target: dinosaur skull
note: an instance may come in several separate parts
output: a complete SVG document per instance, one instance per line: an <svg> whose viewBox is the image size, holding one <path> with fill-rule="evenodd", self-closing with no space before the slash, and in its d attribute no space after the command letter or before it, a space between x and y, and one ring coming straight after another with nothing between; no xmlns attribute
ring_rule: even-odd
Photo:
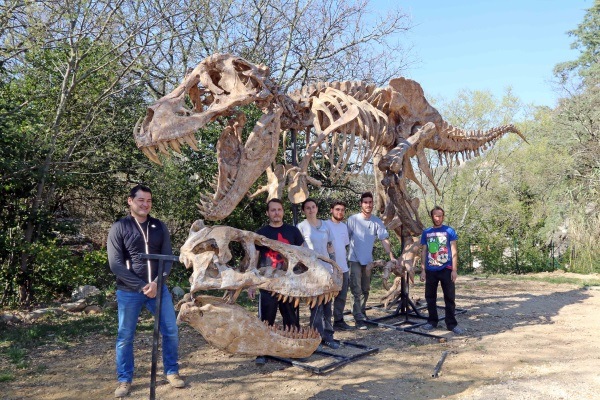
<svg viewBox="0 0 600 400"><path fill-rule="evenodd" d="M136 127L134 134L137 145L151 161L161 164L155 150L169 156L169 148L178 153L182 144L187 144L197 151L196 132L218 118L235 116L223 131L215 147L219 161L219 172L214 195L204 197L199 206L205 218L209 220L219 220L228 216L258 178L275 159L279 141L282 107L274 99L277 89L268 79L268 67L254 65L241 58L224 54L217 54L207 58L188 74L178 87L149 107L143 122ZM246 118L238 108L252 103L262 109L263 114L244 144L242 138L242 129ZM185 104L189 98L192 108ZM242 167L244 173L238 173Z"/></svg>
<svg viewBox="0 0 600 400"><path fill-rule="evenodd" d="M247 323L249 317L233 317L243 311L232 304L244 288L258 288L272 292L281 301L293 303L297 306L302 301L313 307L319 304L330 301L341 290L342 280L342 271L333 260L319 255L306 247L290 245L279 241L268 239L258 234L225 226L204 226L203 221L198 220L191 227L189 236L180 251L180 260L188 269L193 268L190 293L193 294L201 290L219 289L228 291L226 297L228 305L220 305L189 302L184 304L181 309L187 315L184 320L195 322L190 324L202 333L206 340L220 348L227 349L238 349L245 354L265 354L286 356L287 352L276 350L280 344L275 344L282 335L290 339L313 339L313 332L303 332L276 331L275 328L266 327L259 329L265 340L273 340L272 350L279 354L268 353L261 347L257 349L252 346L255 323ZM283 259L281 265L274 269L271 265L258 267L259 252L256 246L262 246L279 253ZM233 258L230 246L235 241L244 252L244 256L237 265L229 266ZM219 330L214 329L215 320L229 320L231 330L225 333L228 324L221 324ZM313 344L313 340L309 340L300 346L298 341L294 346L304 347ZM248 324L247 329L241 329L235 325ZM299 352L290 350L294 355ZM214 316L206 315L214 312ZM252 317L260 325L260 321Z"/></svg>

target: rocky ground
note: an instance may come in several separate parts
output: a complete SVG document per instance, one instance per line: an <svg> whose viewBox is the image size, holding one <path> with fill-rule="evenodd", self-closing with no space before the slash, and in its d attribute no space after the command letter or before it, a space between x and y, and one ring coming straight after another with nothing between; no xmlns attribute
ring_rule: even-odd
<svg viewBox="0 0 600 400"><path fill-rule="evenodd" d="M581 399L600 399L600 324L597 317L600 306L600 287L583 288L569 284L552 284L537 281L466 277L459 277L457 305L468 311L457 318L468 334L459 337L441 329L433 332L448 339L443 341L414 334L381 328L337 334L337 338L379 348L378 352L325 374L316 374L271 359L264 367L256 367L252 358L227 354L208 345L198 333L186 326L181 328L181 372L187 382L187 388L172 390L161 375L155 395L159 399L394 399ZM53 344L30 350L28 370L16 370L16 380L0 383L0 399L111 399L116 385L114 374L114 337L98 335L72 346ZM144 332L136 337L137 375L129 398L143 399L149 396L151 348L151 333ZM431 376L444 351L448 353L438 378ZM328 361L315 355L308 361L317 367ZM422 283L410 289L415 298L423 293ZM333 352L349 354L356 350L347 347ZM600 277L572 275L582 279ZM370 318L381 312L371 311Z"/></svg>

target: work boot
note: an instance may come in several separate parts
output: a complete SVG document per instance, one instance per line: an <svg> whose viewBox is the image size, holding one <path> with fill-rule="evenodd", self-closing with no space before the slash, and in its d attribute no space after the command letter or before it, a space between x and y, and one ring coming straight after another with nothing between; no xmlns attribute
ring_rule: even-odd
<svg viewBox="0 0 600 400"><path fill-rule="evenodd" d="M168 381L173 388L183 388L185 387L185 383L183 379L181 378L179 374L170 374L166 376L166 377Z"/></svg>
<svg viewBox="0 0 600 400"><path fill-rule="evenodd" d="M115 397L118 398L124 397L128 395L130 391L131 386L131 382L119 382L119 385L115 391Z"/></svg>

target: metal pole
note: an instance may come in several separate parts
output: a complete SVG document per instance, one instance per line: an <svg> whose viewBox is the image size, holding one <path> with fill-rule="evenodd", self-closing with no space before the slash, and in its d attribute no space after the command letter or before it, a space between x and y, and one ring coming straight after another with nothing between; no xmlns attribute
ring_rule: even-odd
<svg viewBox="0 0 600 400"><path fill-rule="evenodd" d="M147 254L142 254L140 258L151 260L159 260L157 275L157 288L156 303L153 338L152 353L151 375L150 396L150 400L155 400L156 380L157 359L158 353L158 343L159 337L160 319L162 300L162 290L164 266L164 261L179 261L179 257L171 255Z"/></svg>
<svg viewBox="0 0 600 400"><path fill-rule="evenodd" d="M438 377L446 357L447 357L448 351L444 351L433 372L432 375L433 378L437 378Z"/></svg>

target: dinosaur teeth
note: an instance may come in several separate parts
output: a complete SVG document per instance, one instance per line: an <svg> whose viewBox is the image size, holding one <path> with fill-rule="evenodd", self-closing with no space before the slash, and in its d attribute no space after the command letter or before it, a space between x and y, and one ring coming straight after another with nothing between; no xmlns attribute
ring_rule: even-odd
<svg viewBox="0 0 600 400"><path fill-rule="evenodd" d="M320 305L324 303L323 302L325 297L322 293L322 295L319 295L318 298L318 303L316 304Z"/></svg>
<svg viewBox="0 0 600 400"><path fill-rule="evenodd" d="M170 154L168 150L168 145L163 142L159 142L157 145L158 148L160 152L164 154L169 157L170 157Z"/></svg>
<svg viewBox="0 0 600 400"><path fill-rule="evenodd" d="M174 151L179 154L181 154L181 149L177 140L171 140L169 143L169 144L173 150Z"/></svg>
<svg viewBox="0 0 600 400"><path fill-rule="evenodd" d="M186 143L195 151L199 151L198 147L197 146L197 141L193 134L190 134L183 137Z"/></svg>
<svg viewBox="0 0 600 400"><path fill-rule="evenodd" d="M300 302L300 298L298 297L296 297L294 301L294 307L298 308L296 307L298 307Z"/></svg>
<svg viewBox="0 0 600 400"><path fill-rule="evenodd" d="M156 152L153 146L147 146L149 147L144 147L142 148L142 152L153 162L159 165L162 165L161 161L160 161Z"/></svg>

